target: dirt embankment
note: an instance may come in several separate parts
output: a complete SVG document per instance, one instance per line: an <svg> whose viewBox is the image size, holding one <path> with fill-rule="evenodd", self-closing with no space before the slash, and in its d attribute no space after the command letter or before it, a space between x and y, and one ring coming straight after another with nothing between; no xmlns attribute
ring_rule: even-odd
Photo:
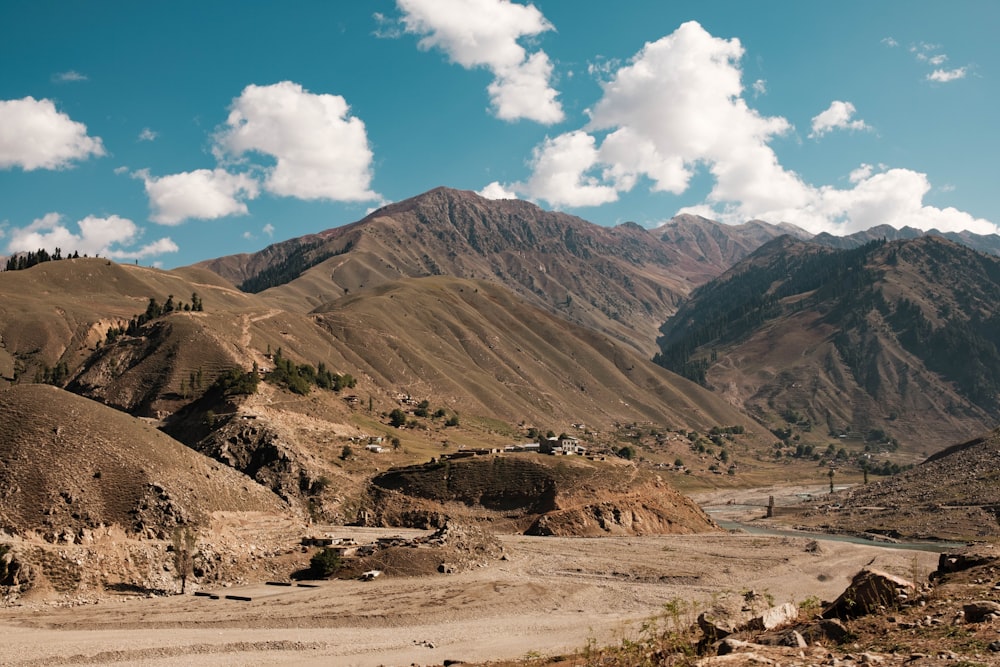
<svg viewBox="0 0 1000 667"><path fill-rule="evenodd" d="M441 526L447 518L486 523L497 531L556 536L687 534L717 530L717 526L693 503L656 476L643 472L630 464L587 460L577 457L556 457L527 453L479 456L441 461L389 471L375 477L369 489L370 506L363 516L369 524L427 528Z"/></svg>

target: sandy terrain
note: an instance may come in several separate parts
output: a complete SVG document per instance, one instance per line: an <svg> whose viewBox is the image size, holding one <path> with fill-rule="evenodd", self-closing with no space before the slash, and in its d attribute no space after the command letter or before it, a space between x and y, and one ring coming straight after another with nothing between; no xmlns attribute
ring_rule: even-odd
<svg viewBox="0 0 1000 667"><path fill-rule="evenodd" d="M823 541L819 550L807 550L808 539L736 534L628 538L560 538L502 537L508 560L460 574L410 578L321 582L317 588L263 586L223 589L214 593L252 597L251 601L185 596L149 599L113 600L77 607L25 606L0 610L0 664L37 665L113 664L120 665L246 665L262 663L288 665L440 665L446 660L476 661L575 651L592 639L604 645L634 635L641 622L660 613L666 603L680 599L686 603L685 623L716 602L751 589L771 596L776 604L813 597L830 600L840 593L857 570L868 564L909 577L925 577L936 565L936 554Z"/></svg>

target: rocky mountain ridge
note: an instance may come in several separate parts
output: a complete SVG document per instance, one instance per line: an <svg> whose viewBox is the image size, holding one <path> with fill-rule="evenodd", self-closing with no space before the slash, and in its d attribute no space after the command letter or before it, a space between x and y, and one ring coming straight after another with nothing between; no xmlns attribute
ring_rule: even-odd
<svg viewBox="0 0 1000 667"><path fill-rule="evenodd" d="M997 353L995 302L1000 295L1000 260L932 235L908 241L875 241L851 250L838 251L784 237L767 244L721 277L699 289L664 326L658 361L715 389L788 438L797 425L818 429L818 439L841 436L867 441L869 433L896 440L916 454L929 454L947 443L992 429L1000 418L1000 357Z"/></svg>

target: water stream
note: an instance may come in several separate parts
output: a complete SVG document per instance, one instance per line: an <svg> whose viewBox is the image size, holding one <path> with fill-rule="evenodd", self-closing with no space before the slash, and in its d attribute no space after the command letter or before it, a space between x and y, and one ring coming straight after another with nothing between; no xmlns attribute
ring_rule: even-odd
<svg viewBox="0 0 1000 667"><path fill-rule="evenodd" d="M716 520L717 525L727 530L739 530L752 534L774 536L801 537L822 540L851 543L895 549L923 551L941 553L965 546L966 543L937 541L933 542L907 541L883 541L857 536L820 533L774 528L732 521Z"/></svg>

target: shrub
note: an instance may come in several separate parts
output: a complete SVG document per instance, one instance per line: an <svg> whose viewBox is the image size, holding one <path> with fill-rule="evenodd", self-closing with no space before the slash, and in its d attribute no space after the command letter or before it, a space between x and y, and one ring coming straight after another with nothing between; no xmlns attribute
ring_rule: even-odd
<svg viewBox="0 0 1000 667"><path fill-rule="evenodd" d="M310 563L311 571L317 576L323 578L329 577L338 571L342 564L341 558L337 550L325 547L312 556Z"/></svg>
<svg viewBox="0 0 1000 667"><path fill-rule="evenodd" d="M618 457L628 460L634 459L635 455L635 451L632 447L628 446L623 446L615 452Z"/></svg>

